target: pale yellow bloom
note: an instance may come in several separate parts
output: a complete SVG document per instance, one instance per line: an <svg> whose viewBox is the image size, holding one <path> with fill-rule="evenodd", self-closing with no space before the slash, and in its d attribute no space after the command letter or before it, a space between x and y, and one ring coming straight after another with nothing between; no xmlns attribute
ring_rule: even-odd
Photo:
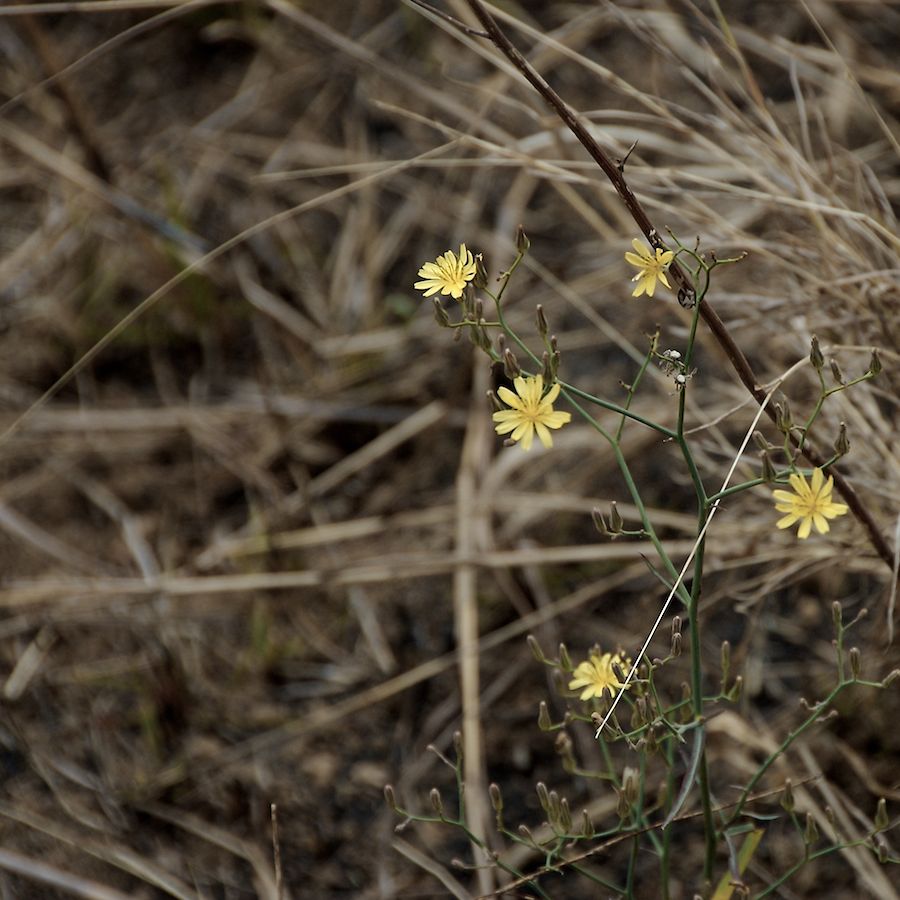
<svg viewBox="0 0 900 900"><path fill-rule="evenodd" d="M813 525L820 534L825 534L831 529L827 520L846 514L848 510L848 505L832 501L833 477L829 476L826 482L822 468L814 468L812 474L811 485L807 483L806 478L800 473L790 474L789 481L794 493L784 490L773 490L776 510L787 514L776 523L779 529L789 528L799 521L798 538L805 539L810 535Z"/></svg>
<svg viewBox="0 0 900 900"><path fill-rule="evenodd" d="M500 398L510 409L494 412L493 417L496 432L501 435L512 432L511 439L521 443L523 450L530 450L535 431L542 444L548 448L552 446L552 437L548 429L557 429L571 420L571 414L567 412L554 411L552 405L561 390L559 384L554 384L544 396L543 391L543 379L541 374L534 376L519 376L514 381L515 393L505 387L499 388L498 393Z"/></svg>
<svg viewBox="0 0 900 900"><path fill-rule="evenodd" d="M635 252L626 252L625 257L626 261L640 270L632 279L637 285L633 292L632 296L637 297L645 293L649 297L653 297L657 281L671 289L671 285L667 279L665 270L675 257L673 251L665 251L659 248L655 248L655 254L640 241L635 238L632 242Z"/></svg>
<svg viewBox="0 0 900 900"><path fill-rule="evenodd" d="M589 660L579 664L574 671L573 677L568 686L570 690L584 689L580 695L581 700L588 700L594 697L602 697L603 693L608 690L611 697L627 687L619 678L613 666L617 665L625 678L630 663L619 654L604 653L602 656L592 655Z"/></svg>
<svg viewBox="0 0 900 900"><path fill-rule="evenodd" d="M424 296L428 297L440 291L441 295L448 295L456 299L460 298L467 283L476 276L476 262L472 253L466 248L465 244L461 244L458 255L451 250L438 257L436 261L423 264L418 273L423 280L415 283L414 288L424 291Z"/></svg>

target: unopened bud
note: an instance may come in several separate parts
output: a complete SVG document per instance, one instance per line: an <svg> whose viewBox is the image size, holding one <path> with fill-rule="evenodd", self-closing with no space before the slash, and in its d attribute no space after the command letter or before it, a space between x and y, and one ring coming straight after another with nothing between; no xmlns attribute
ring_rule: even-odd
<svg viewBox="0 0 900 900"><path fill-rule="evenodd" d="M489 786L489 794L492 807L497 814L501 813L503 809L503 801L501 791L499 787L496 783L491 783Z"/></svg>
<svg viewBox="0 0 900 900"><path fill-rule="evenodd" d="M842 609L840 604L837 600L832 603L832 616L834 628L837 634L839 635L843 632L842 617Z"/></svg>
<svg viewBox="0 0 900 900"><path fill-rule="evenodd" d="M731 657L731 651L730 642L726 640L721 644L720 659L720 664L722 672L722 684L724 685L727 681L730 673Z"/></svg>
<svg viewBox="0 0 900 900"><path fill-rule="evenodd" d="M875 832L885 831L888 828L890 823L886 807L886 802L885 798L879 798L873 823Z"/></svg>
<svg viewBox="0 0 900 900"><path fill-rule="evenodd" d="M511 381L522 375L521 369L515 356L507 346L503 351L504 370L505 374Z"/></svg>
<svg viewBox="0 0 900 900"><path fill-rule="evenodd" d="M385 801L388 806L391 810L396 810L397 808L395 793L392 785L386 784L383 789Z"/></svg>
<svg viewBox="0 0 900 900"><path fill-rule="evenodd" d="M447 312L438 298L432 298L435 319L440 327L450 327L450 319Z"/></svg>
<svg viewBox="0 0 900 900"><path fill-rule="evenodd" d="M849 652L849 662L851 674L854 680L858 680L860 674L861 662L861 655L858 647L852 647Z"/></svg>
<svg viewBox="0 0 900 900"><path fill-rule="evenodd" d="M785 434L789 434L793 424L790 407L786 397L781 403L775 403L776 419L776 426L778 430Z"/></svg>
<svg viewBox="0 0 900 900"><path fill-rule="evenodd" d="M866 375L875 376L881 372L883 367L877 350L873 348L871 355L869 366Z"/></svg>
<svg viewBox="0 0 900 900"><path fill-rule="evenodd" d="M458 730L453 733L452 738L455 756L456 756L457 764L461 764L463 757L463 744L462 733Z"/></svg>
<svg viewBox="0 0 900 900"><path fill-rule="evenodd" d="M820 349L817 337L813 334L811 341L811 348L809 358L812 365L817 371L821 371L824 365L824 358Z"/></svg>
<svg viewBox="0 0 900 900"><path fill-rule="evenodd" d="M524 231L523 227L521 224L517 226L515 238L515 245L518 253L524 255L529 250L531 243Z"/></svg>
<svg viewBox="0 0 900 900"><path fill-rule="evenodd" d="M530 634L526 637L526 642L533 655L538 662L543 662L545 659L543 652L537 639L534 635Z"/></svg>
<svg viewBox="0 0 900 900"><path fill-rule="evenodd" d="M843 374L836 360L829 360L832 376L836 384L844 385L844 381Z"/></svg>
<svg viewBox="0 0 900 900"><path fill-rule="evenodd" d="M835 829L837 828L837 818L835 813L833 809L829 804L824 807L824 811L826 818L831 826Z"/></svg>
<svg viewBox="0 0 900 900"><path fill-rule="evenodd" d="M675 658L680 657L682 650L682 642L683 640L681 632L677 632L672 635L670 650L670 655Z"/></svg>
<svg viewBox="0 0 900 900"><path fill-rule="evenodd" d="M432 807L437 814L442 817L444 812L441 795L438 789L436 787L431 789L429 796L430 802Z"/></svg>
<svg viewBox="0 0 900 900"><path fill-rule="evenodd" d="M550 790L548 796L549 804L549 808L548 812L551 822L558 822L560 815L560 798L558 792L554 790Z"/></svg>
<svg viewBox="0 0 900 900"><path fill-rule="evenodd" d="M628 816L630 808L624 790L619 790L617 793L618 797L617 801L616 812L620 820L624 820Z"/></svg>
<svg viewBox="0 0 900 900"><path fill-rule="evenodd" d="M631 728L636 731L642 727L647 723L647 707L645 699L641 697L634 704L631 719Z"/></svg>
<svg viewBox="0 0 900 900"><path fill-rule="evenodd" d="M818 827L812 814L811 813L807 813L804 833L803 838L805 844L809 847L816 843L819 837Z"/></svg>
<svg viewBox="0 0 900 900"><path fill-rule="evenodd" d="M618 534L622 533L624 526L624 522L618 510L616 501L611 501L610 506L610 529L613 533Z"/></svg>
<svg viewBox="0 0 900 900"><path fill-rule="evenodd" d="M559 645L559 661L562 668L567 671L572 671L574 668L572 664L571 659L565 644L561 642Z"/></svg>
<svg viewBox="0 0 900 900"><path fill-rule="evenodd" d="M849 453L850 445L847 433L847 428L845 423L841 421L838 436L834 443L834 448L837 455L842 456Z"/></svg>
<svg viewBox="0 0 900 900"><path fill-rule="evenodd" d="M596 507L592 509L592 519L596 529L603 535L607 537L613 537L608 525L600 509Z"/></svg>
<svg viewBox="0 0 900 900"><path fill-rule="evenodd" d="M549 331L549 325L544 312L543 306L539 304L536 307L536 317L537 329L541 337L545 339Z"/></svg>
<svg viewBox="0 0 900 900"><path fill-rule="evenodd" d="M501 402L493 390L487 390L486 395L489 399L495 411L502 411L507 409Z"/></svg>
<svg viewBox="0 0 900 900"><path fill-rule="evenodd" d="M547 386L552 385L555 377L550 355L546 350L542 354L542 380L544 385Z"/></svg>
<svg viewBox="0 0 900 900"><path fill-rule="evenodd" d="M573 823L569 804L566 798L562 798L559 807L559 825L561 830L565 833L571 833Z"/></svg>
<svg viewBox="0 0 900 900"><path fill-rule="evenodd" d="M770 449L770 445L768 441L765 437L759 430L755 430L752 435L753 439L757 446L762 451L767 451Z"/></svg>
<svg viewBox="0 0 900 900"><path fill-rule="evenodd" d="M900 677L900 669L893 669L885 678L881 683L882 688L886 688Z"/></svg>
<svg viewBox="0 0 900 900"><path fill-rule="evenodd" d="M539 849L539 848L529 828L524 824L520 824L517 829L521 837L533 847Z"/></svg>
<svg viewBox="0 0 900 900"><path fill-rule="evenodd" d="M540 701L539 708L538 725L541 731L548 731L552 728L552 724L547 705L545 701Z"/></svg>
<svg viewBox="0 0 900 900"><path fill-rule="evenodd" d="M882 840L878 840L875 842L876 848L876 856L880 864L886 864L889 855L888 850L886 843Z"/></svg>
<svg viewBox="0 0 900 900"><path fill-rule="evenodd" d="M795 808L795 799L793 793L791 780L787 779L785 782L784 791L780 802L782 807L789 813L793 812Z"/></svg>
<svg viewBox="0 0 900 900"><path fill-rule="evenodd" d="M576 761L574 755L574 749L572 739L565 730L559 732L554 745L556 751L560 757L564 770L570 773L574 771L576 767Z"/></svg>
<svg viewBox="0 0 900 900"><path fill-rule="evenodd" d="M549 793L545 783L539 782L534 786L541 806L545 813L549 815L550 805Z"/></svg>
<svg viewBox="0 0 900 900"><path fill-rule="evenodd" d="M630 805L633 805L638 797L639 783L638 773L636 769L629 767L625 767L623 774L623 791L626 799Z"/></svg>
<svg viewBox="0 0 900 900"><path fill-rule="evenodd" d="M592 838L595 833L594 825L587 809L582 809L582 833L585 838Z"/></svg>
<svg viewBox="0 0 900 900"><path fill-rule="evenodd" d="M731 688L728 693L727 698L730 702L737 702L742 693L743 687L743 676L737 676Z"/></svg>
<svg viewBox="0 0 900 900"><path fill-rule="evenodd" d="M777 480L777 474L768 452L763 451L760 455L761 459L761 478L766 483L771 483Z"/></svg>
<svg viewBox="0 0 900 900"><path fill-rule="evenodd" d="M475 255L475 261L476 269L473 281L474 286L480 289L486 288L488 284L488 276L483 259L483 254L479 253Z"/></svg>

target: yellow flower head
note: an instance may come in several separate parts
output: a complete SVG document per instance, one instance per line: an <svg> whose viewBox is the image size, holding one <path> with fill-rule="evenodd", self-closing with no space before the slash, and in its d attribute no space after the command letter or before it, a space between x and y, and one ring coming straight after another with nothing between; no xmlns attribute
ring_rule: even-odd
<svg viewBox="0 0 900 900"><path fill-rule="evenodd" d="M807 483L806 478L800 473L790 475L789 481L794 493L784 490L773 490L776 510L787 514L777 522L777 528L782 529L788 528L799 521L798 538L805 539L810 535L813 525L820 534L825 534L831 529L827 520L835 518L848 512L848 505L832 501L833 477L829 475L827 482L821 468L815 468L812 473L811 485Z"/></svg>
<svg viewBox="0 0 900 900"><path fill-rule="evenodd" d="M559 384L554 384L543 396L543 379L541 374L534 376L520 376L514 379L515 393L505 387L501 387L498 392L500 399L511 408L493 413L496 432L501 435L511 432L512 441L520 441L523 450L529 450L532 444L535 431L544 447L552 447L552 438L548 429L557 429L571 420L571 414L567 412L554 411L552 405L561 390Z"/></svg>
<svg viewBox="0 0 900 900"><path fill-rule="evenodd" d="M640 270L632 279L637 285L633 292L632 296L637 297L645 293L649 297L653 297L657 281L671 289L671 285L667 279L665 269L674 259L674 251L665 251L659 248L655 248L655 254L640 241L635 238L632 242L635 252L626 252L625 257L626 261Z"/></svg>
<svg viewBox="0 0 900 900"><path fill-rule="evenodd" d="M620 680L613 666L617 666L625 677L630 666L630 662L619 654L604 653L602 656L592 655L589 660L579 664L574 671L573 677L568 686L570 690L584 689L580 695L581 700L588 700L594 697L602 697L604 691L608 690L611 697L627 686Z"/></svg>
<svg viewBox="0 0 900 900"><path fill-rule="evenodd" d="M448 295L457 300L461 297L466 284L474 278L476 273L476 262L472 253L461 243L458 256L450 250L438 257L436 261L423 264L418 273L423 280L415 283L414 288L424 291L424 296L428 297L440 291L441 295Z"/></svg>

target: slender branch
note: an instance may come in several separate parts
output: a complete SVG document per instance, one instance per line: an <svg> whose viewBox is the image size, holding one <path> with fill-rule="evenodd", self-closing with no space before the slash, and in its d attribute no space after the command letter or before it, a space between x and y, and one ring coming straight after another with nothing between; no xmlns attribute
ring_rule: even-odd
<svg viewBox="0 0 900 900"><path fill-rule="evenodd" d="M566 125L600 167L619 195L640 230L654 247L664 247L658 231L624 179L624 164L617 164L599 145L584 126L576 114L511 43L480 0L466 0L469 6L482 25L490 40L522 74ZM742 383L758 403L762 404L766 396L749 362L708 300L703 300L700 312L702 318L727 357ZM893 572L893 553L873 517L851 485L840 472L831 468L836 488L866 532L875 551ZM688 275L678 261L673 261L669 271L675 281L679 303L690 308L696 301L695 292ZM820 467L826 462L825 457L807 442L801 452L812 465ZM766 404L765 410L770 419L775 420L775 410ZM798 440L792 437L795 447Z"/></svg>

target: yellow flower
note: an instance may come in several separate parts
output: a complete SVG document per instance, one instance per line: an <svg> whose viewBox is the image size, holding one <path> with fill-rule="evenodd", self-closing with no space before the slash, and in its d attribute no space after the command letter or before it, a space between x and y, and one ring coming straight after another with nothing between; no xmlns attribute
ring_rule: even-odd
<svg viewBox="0 0 900 900"><path fill-rule="evenodd" d="M581 700L588 700L594 697L602 697L604 691L608 690L611 697L627 686L620 680L612 665L616 664L626 677L630 662L619 654L606 653L601 656L592 655L589 660L579 664L574 671L574 676L568 686L570 690L584 689L580 695Z"/></svg>
<svg viewBox="0 0 900 900"><path fill-rule="evenodd" d="M827 482L821 468L813 468L810 486L802 474L798 473L790 475L789 481L794 493L784 490L773 490L776 510L788 514L777 522L777 528L782 529L788 528L799 521L798 538L805 539L810 535L813 525L820 534L825 534L831 529L827 520L835 518L848 512L848 505L832 501L833 477L829 475Z"/></svg>
<svg viewBox="0 0 900 900"><path fill-rule="evenodd" d="M635 252L626 252L625 257L626 261L640 270L632 279L637 285L631 296L638 297L646 292L648 297L653 297L657 281L671 289L671 285L667 279L665 269L674 259L674 251L665 251L659 248L655 248L655 255L640 241L635 238L632 242Z"/></svg>
<svg viewBox="0 0 900 900"><path fill-rule="evenodd" d="M496 432L501 435L512 432L511 440L521 442L522 449L527 451L531 447L535 430L544 447L550 448L553 442L548 428L557 429L571 420L571 414L567 412L554 411L552 405L560 390L559 384L554 384L544 396L542 375L517 377L514 381L515 393L504 387L499 388L498 395L510 409L494 412L493 417Z"/></svg>
<svg viewBox="0 0 900 900"><path fill-rule="evenodd" d="M466 284L474 278L476 273L476 262L472 253L461 243L458 256L450 249L443 255L438 257L436 261L423 264L418 273L423 280L415 283L414 288L424 291L424 296L428 297L440 291L441 295L448 295L457 300L461 297Z"/></svg>

